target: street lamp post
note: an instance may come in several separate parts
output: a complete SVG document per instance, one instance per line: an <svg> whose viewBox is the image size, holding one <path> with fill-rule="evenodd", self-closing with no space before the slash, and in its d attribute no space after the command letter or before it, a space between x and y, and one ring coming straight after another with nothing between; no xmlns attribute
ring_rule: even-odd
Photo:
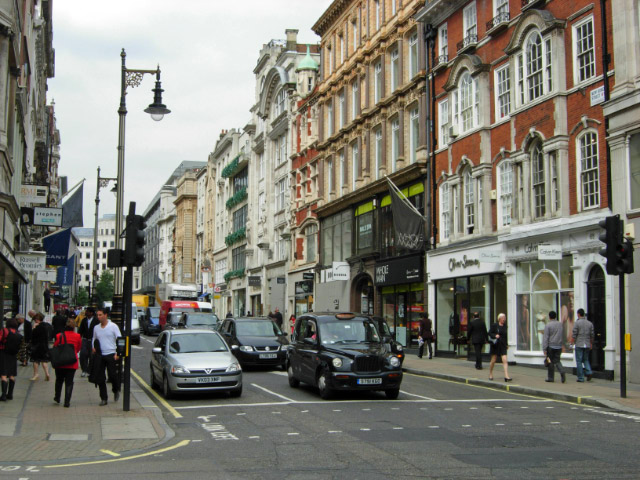
<svg viewBox="0 0 640 480"><path fill-rule="evenodd" d="M97 258L99 214L99 202L100 204L99 193L101 188L106 188L111 181L116 182L116 178L108 178L100 176L100 166L97 169L97 181L95 203L95 219L93 249L93 258L92 279L90 297L91 305L95 307L97 306L97 300L96 289L98 278L98 263Z"/></svg>

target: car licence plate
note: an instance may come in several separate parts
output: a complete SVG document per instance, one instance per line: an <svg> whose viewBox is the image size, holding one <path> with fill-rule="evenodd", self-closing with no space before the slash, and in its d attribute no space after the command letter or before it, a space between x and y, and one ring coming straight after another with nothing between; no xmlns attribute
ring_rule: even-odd
<svg viewBox="0 0 640 480"><path fill-rule="evenodd" d="M196 382L199 384L214 383L219 382L221 381L221 377L217 376L213 377L199 377Z"/></svg>
<svg viewBox="0 0 640 480"><path fill-rule="evenodd" d="M275 353L263 353L265 354L260 354L259 357L261 359L273 359L277 358L277 354Z"/></svg>
<svg viewBox="0 0 640 480"><path fill-rule="evenodd" d="M382 382L382 378L362 378L357 380L357 384L362 385L372 385L381 384Z"/></svg>

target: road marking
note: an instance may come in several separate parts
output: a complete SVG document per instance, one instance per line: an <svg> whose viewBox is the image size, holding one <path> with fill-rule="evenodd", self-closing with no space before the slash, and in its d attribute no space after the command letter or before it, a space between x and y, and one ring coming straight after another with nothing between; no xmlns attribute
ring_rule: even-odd
<svg viewBox="0 0 640 480"><path fill-rule="evenodd" d="M525 406L523 406L519 408L523 409L527 409L530 407Z"/></svg>
<svg viewBox="0 0 640 480"><path fill-rule="evenodd" d="M607 422L611 423L615 423L617 421L615 420L607 420Z"/></svg>
<svg viewBox="0 0 640 480"><path fill-rule="evenodd" d="M462 425L462 427L467 428L471 427L471 425Z"/></svg>
<svg viewBox="0 0 640 480"><path fill-rule="evenodd" d="M479 408L475 407L470 407L470 410L476 410Z"/></svg>
<svg viewBox="0 0 640 480"><path fill-rule="evenodd" d="M448 407L450 408L446 408L443 410L447 411L451 411L454 409L452 408Z"/></svg>
<svg viewBox="0 0 640 480"><path fill-rule="evenodd" d="M498 426L505 426L505 424L501 423L498 423L494 425Z"/></svg>
<svg viewBox="0 0 640 480"><path fill-rule="evenodd" d="M369 408L363 408L362 411L371 411L371 409Z"/></svg>
<svg viewBox="0 0 640 480"><path fill-rule="evenodd" d="M237 416L241 416L246 415L246 412L242 412L240 413L236 413Z"/></svg>
<svg viewBox="0 0 640 480"><path fill-rule="evenodd" d="M400 410L400 408L396 407L392 407L391 410L396 411Z"/></svg>
<svg viewBox="0 0 640 480"><path fill-rule="evenodd" d="M110 455L114 457L119 457L122 455L115 452L108 450L104 449L100 449L100 451L106 454Z"/></svg>
<svg viewBox="0 0 640 480"><path fill-rule="evenodd" d="M304 410L299 413L307 413L310 411L308 410Z"/></svg>
<svg viewBox="0 0 640 480"><path fill-rule="evenodd" d="M274 414L281 414L281 412L277 411L274 411L270 413Z"/></svg>
<svg viewBox="0 0 640 480"><path fill-rule="evenodd" d="M289 436L296 436L300 434L295 432L291 432L286 434Z"/></svg>
<svg viewBox="0 0 640 480"><path fill-rule="evenodd" d="M131 370L131 375L135 377L136 381L144 388L160 403L176 418L182 418L182 415L171 405L152 388L138 375L135 371Z"/></svg>
<svg viewBox="0 0 640 480"><path fill-rule="evenodd" d="M281 395L266 388L261 386L254 383L251 384L251 385L264 391L268 393L284 400L290 403L297 403L296 401L283 395Z"/></svg>
<svg viewBox="0 0 640 480"><path fill-rule="evenodd" d="M370 431L370 428L362 428L359 430L364 431Z"/></svg>
<svg viewBox="0 0 640 480"><path fill-rule="evenodd" d="M580 423L589 423L591 422L587 420L584 420L580 421Z"/></svg>
<svg viewBox="0 0 640 480"><path fill-rule="evenodd" d="M614 412L599 410L592 408L588 408L584 410L586 411L598 413L605 415L623 418L634 420L637 422L640 422L640 416L615 412Z"/></svg>
<svg viewBox="0 0 640 480"><path fill-rule="evenodd" d="M533 424L531 423L526 422L528 423L523 423L523 425L529 426Z"/></svg>
<svg viewBox="0 0 640 480"><path fill-rule="evenodd" d="M252 439L258 439L261 437L259 436L250 436L247 438Z"/></svg>
<svg viewBox="0 0 640 480"><path fill-rule="evenodd" d="M435 401L435 399L430 397L427 397L411 393L401 390L401 394L402 393L406 395L417 397L426 400Z"/></svg>
<svg viewBox="0 0 640 480"><path fill-rule="evenodd" d="M502 409L502 407L498 406L493 407L496 409Z"/></svg>
<svg viewBox="0 0 640 480"><path fill-rule="evenodd" d="M434 429L439 429L439 426L430 426L427 428Z"/></svg>
<svg viewBox="0 0 640 480"><path fill-rule="evenodd" d="M336 430L330 430L332 431L329 431L327 432L332 434L335 433L342 433L342 431Z"/></svg>
<svg viewBox="0 0 640 480"><path fill-rule="evenodd" d="M403 430L403 427L393 427L393 430Z"/></svg>
<svg viewBox="0 0 640 480"><path fill-rule="evenodd" d="M550 424L560 424L560 422L550 422Z"/></svg>
<svg viewBox="0 0 640 480"><path fill-rule="evenodd" d="M150 340L147 338L143 336L141 336L142 339L152 344L155 344L155 340ZM143 347L138 347L141 348Z"/></svg>
<svg viewBox="0 0 640 480"><path fill-rule="evenodd" d="M554 407L552 406L548 406L545 408L549 409L553 409Z"/></svg>
<svg viewBox="0 0 640 480"><path fill-rule="evenodd" d="M343 410L337 409L333 409L333 412L340 412Z"/></svg>
<svg viewBox="0 0 640 480"><path fill-rule="evenodd" d="M78 466L91 465L124 461L156 455L188 445L191 440L183 440L171 446L156 450L135 455L110 459L66 464L52 465L46 465L42 468L60 468Z"/></svg>
<svg viewBox="0 0 640 480"><path fill-rule="evenodd" d="M269 373L281 376L288 376L288 374L287 372L277 371L271 371Z"/></svg>

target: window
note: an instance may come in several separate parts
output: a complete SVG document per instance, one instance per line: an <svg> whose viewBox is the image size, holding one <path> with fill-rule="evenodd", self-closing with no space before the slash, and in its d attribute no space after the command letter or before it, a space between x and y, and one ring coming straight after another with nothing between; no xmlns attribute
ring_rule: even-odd
<svg viewBox="0 0 640 480"><path fill-rule="evenodd" d="M599 165L598 146L597 134L593 132L588 132L579 138L578 143L578 150L580 173L580 181L582 208L587 209L599 206L599 173L598 169Z"/></svg>
<svg viewBox="0 0 640 480"><path fill-rule="evenodd" d="M358 23L357 19L356 20L352 22L353 42L353 50L355 51L359 45Z"/></svg>
<svg viewBox="0 0 640 480"><path fill-rule="evenodd" d="M347 186L347 166L345 160L344 149L341 149L339 153L339 157L340 179L340 186L341 192L343 188Z"/></svg>
<svg viewBox="0 0 640 480"><path fill-rule="evenodd" d="M328 177L328 189L329 193L333 192L335 187L334 182L334 170L333 159L328 159L327 163Z"/></svg>
<svg viewBox="0 0 640 480"><path fill-rule="evenodd" d="M449 239L451 230L450 199L450 185L446 183L441 185L440 190L440 210L441 214L440 218L440 222L441 240L445 240Z"/></svg>
<svg viewBox="0 0 640 480"><path fill-rule="evenodd" d="M476 6L475 2L473 2L463 9L463 25L464 39L470 42L475 43L477 40L477 24L476 26L477 19L476 10Z"/></svg>
<svg viewBox="0 0 640 480"><path fill-rule="evenodd" d="M357 141L352 144L351 150L352 156L352 191L355 191L357 187L356 183L359 176L360 165L359 158L359 152L358 143Z"/></svg>
<svg viewBox="0 0 640 480"><path fill-rule="evenodd" d="M233 231L235 232L245 227L247 222L247 211L248 207L249 206L245 205L233 213Z"/></svg>
<svg viewBox="0 0 640 480"><path fill-rule="evenodd" d="M274 105L274 117L277 117L285 111L286 99L286 92L284 88L277 93Z"/></svg>
<svg viewBox="0 0 640 480"><path fill-rule="evenodd" d="M383 160L382 129L380 126L375 132L375 149L374 147L375 152L376 172L376 179L381 178L381 171L383 164Z"/></svg>
<svg viewBox="0 0 640 480"><path fill-rule="evenodd" d="M532 179L534 211L534 217L538 218L543 217L546 213L545 173L544 155L540 143L538 142L534 144L531 150L531 159Z"/></svg>
<svg viewBox="0 0 640 480"><path fill-rule="evenodd" d="M464 201L465 223L467 233L471 234L474 230L475 220L475 182L469 169L467 169L464 175Z"/></svg>
<svg viewBox="0 0 640 480"><path fill-rule="evenodd" d="M555 150L548 153L550 166L551 184L551 204L553 207L553 211L558 211L560 206L559 182L558 180L557 157Z"/></svg>
<svg viewBox="0 0 640 480"><path fill-rule="evenodd" d="M244 168L242 171L233 178L233 190L235 194L242 190L246 189L248 186L248 168Z"/></svg>
<svg viewBox="0 0 640 480"><path fill-rule="evenodd" d="M339 128L343 128L346 122L346 115L345 94L344 89L340 91L338 99L339 101L339 109L338 113L339 117Z"/></svg>
<svg viewBox="0 0 640 480"><path fill-rule="evenodd" d="M527 38L524 43L524 54L519 54L516 58L518 78L517 77L518 93L518 97L520 104L531 102L552 91L553 87L552 74L551 42L550 38L543 39L538 31L534 31Z"/></svg>
<svg viewBox="0 0 640 480"><path fill-rule="evenodd" d="M438 104L439 112L438 116L440 129L440 135L439 142L441 147L446 146L449 142L449 104L449 100L444 100Z"/></svg>
<svg viewBox="0 0 640 480"><path fill-rule="evenodd" d="M508 65L495 71L496 99L496 120L498 120L507 117L510 113L511 109L510 96L510 70Z"/></svg>
<svg viewBox="0 0 640 480"><path fill-rule="evenodd" d="M630 203L629 207L632 209L636 209L640 208L640 133L636 133L629 137L629 173Z"/></svg>
<svg viewBox="0 0 640 480"><path fill-rule="evenodd" d="M328 135L331 136L334 134L334 123L333 106L333 102L334 101L330 100L327 105L328 127Z"/></svg>
<svg viewBox="0 0 640 480"><path fill-rule="evenodd" d="M351 256L352 232L351 234L352 218L353 214L351 210L347 210L327 218L323 220L321 225L322 243L322 265L331 265L333 261L342 261Z"/></svg>
<svg viewBox="0 0 640 480"><path fill-rule="evenodd" d="M467 71L461 77L458 89L454 91L454 111L453 124L459 126L461 134L477 126L479 105L479 94L477 84L477 80L472 78Z"/></svg>
<svg viewBox="0 0 640 480"><path fill-rule="evenodd" d="M345 52L346 44L342 35L339 36L340 57L340 64L341 66L344 62L346 56Z"/></svg>
<svg viewBox="0 0 640 480"><path fill-rule="evenodd" d="M507 161L501 163L498 169L498 179L499 225L501 228L511 224L512 216L513 194L513 167L511 162L505 162Z"/></svg>
<svg viewBox="0 0 640 480"><path fill-rule="evenodd" d="M508 0L495 0L495 16L506 14L508 15L509 11L509 7ZM508 21L508 16L507 19Z"/></svg>
<svg viewBox="0 0 640 480"><path fill-rule="evenodd" d="M264 155L264 151L259 154L259 164L260 180L263 180L266 176L266 164Z"/></svg>
<svg viewBox="0 0 640 480"><path fill-rule="evenodd" d="M391 11L392 15L395 15L397 12L397 0L391 0Z"/></svg>
<svg viewBox="0 0 640 480"><path fill-rule="evenodd" d="M105 241L103 241L103 246L102 244L103 248L105 248L107 247L107 242Z"/></svg>
<svg viewBox="0 0 640 480"><path fill-rule="evenodd" d="M418 72L418 37L417 33L413 33L409 39L409 79L413 78Z"/></svg>
<svg viewBox="0 0 640 480"><path fill-rule="evenodd" d="M419 111L417 106L410 110L410 151L410 162L415 163L417 159L417 151L419 143Z"/></svg>
<svg viewBox="0 0 640 480"><path fill-rule="evenodd" d="M583 82L595 76L595 51L594 40L593 17L586 20L573 27L574 47L574 61L575 83Z"/></svg>
<svg viewBox="0 0 640 480"><path fill-rule="evenodd" d="M378 103L382 98L384 94L384 81L382 71L382 64L381 60L377 60L379 61L375 63L374 71L375 69L374 80L374 93L375 103Z"/></svg>
<svg viewBox="0 0 640 480"><path fill-rule="evenodd" d="M306 260L309 262L316 260L317 250L317 233L318 229L317 225L314 224L309 226L305 229L306 245Z"/></svg>
<svg viewBox="0 0 640 480"><path fill-rule="evenodd" d="M232 252L232 270L245 270L245 251L246 245L241 246L233 249Z"/></svg>
<svg viewBox="0 0 640 480"><path fill-rule="evenodd" d="M331 45L329 44L327 47L327 55L328 71L329 76L333 71L333 54Z"/></svg>
<svg viewBox="0 0 640 480"><path fill-rule="evenodd" d="M446 59L443 61L448 61L448 28L446 23L439 27L438 31L439 49L439 55Z"/></svg>
<svg viewBox="0 0 640 480"><path fill-rule="evenodd" d="M391 52L391 91L395 91L399 87L400 81L400 77L399 54L399 50L396 46Z"/></svg>
<svg viewBox="0 0 640 480"><path fill-rule="evenodd" d="M374 245L374 219L373 202L368 202L370 203L359 206L356 210L355 217L356 227L355 238L356 244L355 246L357 254L361 254L371 250Z"/></svg>
<svg viewBox="0 0 640 480"><path fill-rule="evenodd" d="M275 160L275 167L287 161L287 151L286 134L283 134L273 141L274 154Z"/></svg>
<svg viewBox="0 0 640 480"><path fill-rule="evenodd" d="M276 212L282 211L285 207L285 199L286 181L286 177L276 183L275 196Z"/></svg>
<svg viewBox="0 0 640 480"><path fill-rule="evenodd" d="M394 118L391 123L391 128L392 132L391 139L392 168L393 173L397 170L397 162L399 158L400 144L400 135L399 120L398 118Z"/></svg>
<svg viewBox="0 0 640 480"><path fill-rule="evenodd" d="M224 275L227 270L227 260L225 257L224 259L216 261L215 266L215 273L214 280L216 284L225 284Z"/></svg>
<svg viewBox="0 0 640 480"><path fill-rule="evenodd" d="M360 106L360 101L358 83L358 78L352 84L352 89L351 87L352 95L352 120L356 118L358 114Z"/></svg>
<svg viewBox="0 0 640 480"><path fill-rule="evenodd" d="M381 25L381 9L380 0L374 0L375 16L375 26L376 30L379 30Z"/></svg>

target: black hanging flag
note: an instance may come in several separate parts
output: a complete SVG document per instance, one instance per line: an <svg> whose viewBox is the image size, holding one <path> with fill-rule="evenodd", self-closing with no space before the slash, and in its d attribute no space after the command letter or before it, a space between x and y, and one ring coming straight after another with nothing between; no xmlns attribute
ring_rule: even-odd
<svg viewBox="0 0 640 480"><path fill-rule="evenodd" d="M424 226L424 217L417 212L415 208L409 203L407 198L402 194L392 181L387 178L389 185L389 190L391 197L391 204L395 233L396 247L414 251L420 251L424 250L425 239Z"/></svg>
<svg viewBox="0 0 640 480"><path fill-rule="evenodd" d="M63 212L63 219L62 228L83 227L83 183L62 206Z"/></svg>

